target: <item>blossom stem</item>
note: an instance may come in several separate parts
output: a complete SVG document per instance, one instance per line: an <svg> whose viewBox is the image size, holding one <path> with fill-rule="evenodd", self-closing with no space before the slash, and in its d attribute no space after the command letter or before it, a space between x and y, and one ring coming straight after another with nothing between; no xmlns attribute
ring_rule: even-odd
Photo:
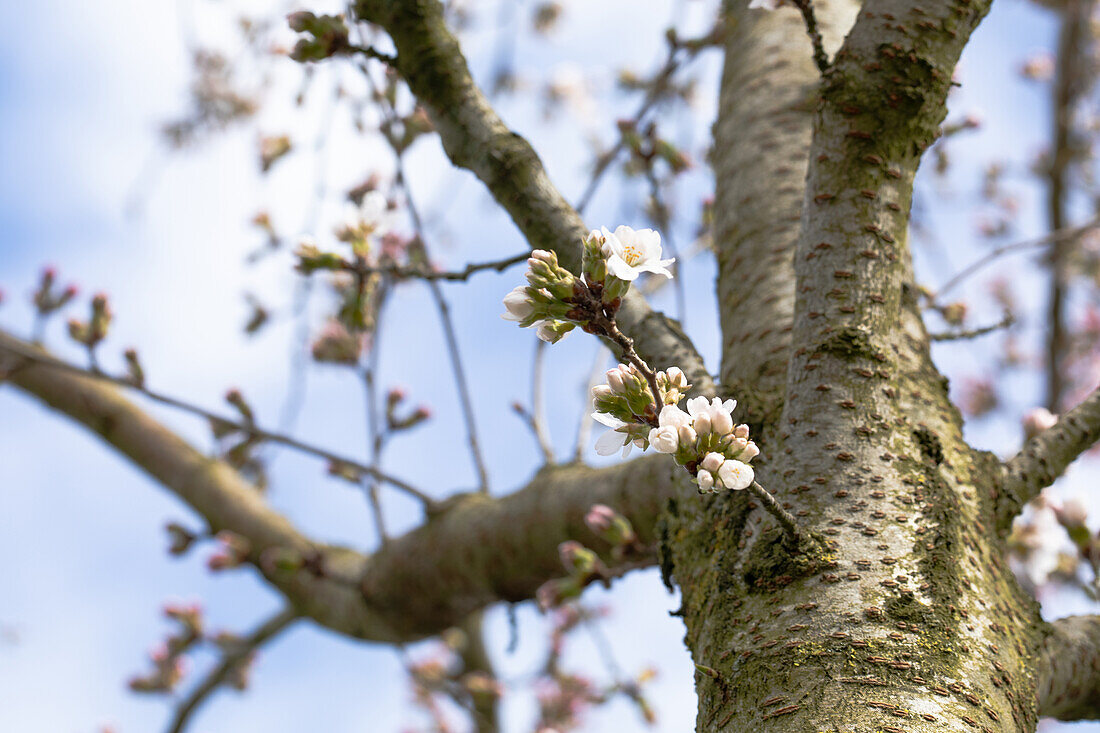
<svg viewBox="0 0 1100 733"><path fill-rule="evenodd" d="M658 414L663 404L663 397L657 384L655 372L637 353L634 349L633 340L620 331L614 321L610 321L605 334L610 338L622 349L624 358L640 370L645 378L654 399L654 407ZM656 416L652 422L656 426Z"/></svg>
<svg viewBox="0 0 1100 733"><path fill-rule="evenodd" d="M794 517L781 506L771 493L758 483L754 481L748 488L756 498L760 500L764 509L776 519L783 529L791 546L797 546L810 541L798 525Z"/></svg>

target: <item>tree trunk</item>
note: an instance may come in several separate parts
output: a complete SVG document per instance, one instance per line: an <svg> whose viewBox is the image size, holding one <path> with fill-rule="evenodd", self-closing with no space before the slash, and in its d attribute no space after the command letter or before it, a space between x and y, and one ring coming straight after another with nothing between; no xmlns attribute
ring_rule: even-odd
<svg viewBox="0 0 1100 733"><path fill-rule="evenodd" d="M771 414L757 415L763 458L756 475L808 528L827 539L829 550L796 554L784 547L779 529L742 496L670 500L664 555L683 594L682 613L697 670L699 731L1035 731L1035 667L1041 635L1037 604L1019 587L1003 559L1007 504L999 498L1000 463L963 442L960 415L948 399L946 384L932 363L913 288L907 236L912 181L920 155L935 136L960 42L916 43L896 17L915 27L923 22L965 38L985 10L965 4L922 9L870 2L823 82L819 82L801 19L793 7L765 15L733 9L735 30L728 38L720 121L716 126L717 218L725 353L723 383L764 389ZM817 3L827 51L834 50L853 19L850 5Z"/></svg>
<svg viewBox="0 0 1100 733"><path fill-rule="evenodd" d="M632 521L642 543L659 543L662 571L680 586L687 644L696 663L700 731L993 731L1034 732L1039 698L1045 712L1067 717L1095 716L1100 624L1095 617L1047 627L1003 560L1007 527L1014 513L1100 436L1100 390L1027 446L1008 466L963 442L961 417L948 398L946 380L935 370L914 290L907 232L913 180L922 154L938 133L954 65L989 1L830 0L813 4L831 67L819 74L799 10L750 11L742 0L728 7L726 60L714 146L719 302L723 341L722 389L736 396L762 450L755 475L819 542L790 550L782 533L745 493L698 497L663 456L605 469L570 466L542 470L525 489L504 498L457 496L434 508L424 524L369 556L310 540L259 499L232 467L204 456L118 395L116 387L0 333L0 376L84 424L195 508L215 531L229 530L250 540L254 563L301 614L348 636L398 644L438 633L497 601L519 602L562 571L554 547L573 539L599 550L616 574L653 561L648 552L618 564L582 521L592 503L608 502ZM357 15L387 29L398 51L397 68L429 113L451 159L479 176L534 246L551 247L574 266L584 223L549 181L534 150L504 125L477 88L436 1L358 0ZM703 395L717 391L694 347L679 328L634 296L620 316L642 355L660 367L679 363ZM266 553L290 550L303 561L289 571L263 561ZM489 669L481 647L471 646L464 661L472 671ZM482 730L493 728L492 705L482 705Z"/></svg>

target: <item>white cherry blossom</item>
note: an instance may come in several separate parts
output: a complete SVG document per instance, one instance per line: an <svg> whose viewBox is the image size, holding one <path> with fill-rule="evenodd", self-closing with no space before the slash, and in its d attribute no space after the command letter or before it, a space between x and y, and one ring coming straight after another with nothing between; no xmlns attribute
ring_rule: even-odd
<svg viewBox="0 0 1100 733"><path fill-rule="evenodd" d="M691 417L674 405L667 405L662 408L658 418L659 427L651 429L648 440L657 452L671 454L676 452L680 444L681 429L691 430Z"/></svg>
<svg viewBox="0 0 1100 733"><path fill-rule="evenodd" d="M736 400L721 401L717 396L710 401L701 396L687 400L687 413L692 417L695 430L701 434L712 432L720 434L730 433L734 428L731 414L736 405Z"/></svg>
<svg viewBox="0 0 1100 733"><path fill-rule="evenodd" d="M660 259L662 252L659 233L650 229L635 230L622 224L612 234L605 226L601 230L601 236L603 240L602 251L607 260L607 269L610 274L623 281L633 281L643 272L658 274L671 278L673 274L666 268L674 262L675 258L664 260Z"/></svg>
<svg viewBox="0 0 1100 733"><path fill-rule="evenodd" d="M653 448L659 453L668 454L672 454L676 452L679 446L679 438L677 429L670 427L651 428L649 435L649 441Z"/></svg>
<svg viewBox="0 0 1100 733"><path fill-rule="evenodd" d="M606 413L592 412L592 418L611 429L600 437L597 441L595 447L597 454L605 456L614 454L619 448L623 448L622 457L629 456L633 443L628 433L617 430L628 426L626 422Z"/></svg>
<svg viewBox="0 0 1100 733"><path fill-rule="evenodd" d="M740 461L734 460L726 460L722 464L718 471L718 478L726 489L735 490L742 490L747 488L754 482L754 472L751 466Z"/></svg>
<svg viewBox="0 0 1100 733"><path fill-rule="evenodd" d="M701 468L710 472L715 472L720 468L725 459L720 453L710 452L705 456L700 465Z"/></svg>

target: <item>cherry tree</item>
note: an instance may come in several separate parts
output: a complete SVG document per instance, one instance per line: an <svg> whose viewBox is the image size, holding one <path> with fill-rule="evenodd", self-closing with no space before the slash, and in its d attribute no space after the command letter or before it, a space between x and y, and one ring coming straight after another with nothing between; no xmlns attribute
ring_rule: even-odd
<svg viewBox="0 0 1100 733"><path fill-rule="evenodd" d="M1089 170L1095 126L1086 113L1095 74L1094 2L1074 0L1047 9L1062 29L1055 56L1028 58L1021 73L1053 89L1050 148L1028 174L1048 191L1046 232L1035 240L1013 241L1017 205L1002 167L985 171L982 200L988 214L972 265L933 286L919 273L925 209L948 204L913 191L922 160L944 174L978 118L947 116L958 58L991 5L987 0L786 0L725 3L699 36L669 28L664 57L649 74L622 73L620 87L640 102L614 123L615 139L596 149L587 184L574 203L561 192L534 147L497 115L499 99L530 99L503 46L485 89L475 80L458 38L476 9L437 0L358 0L339 13L302 10L240 26L256 58L295 66L305 82L319 69L337 67L358 75L363 93L335 95L389 158L342 195L354 213L330 231L316 221L302 237L283 231L268 211L252 219L265 241L255 258L280 257L298 273L295 318L310 336L297 351L354 377L367 398L368 450L356 456L263 420L244 389L228 390L222 411L161 391L137 348L115 353L109 293L83 300L61 269L45 268L33 291L34 324L0 330L0 384L85 427L176 496L192 515L167 527L173 556L204 554L212 573L251 569L283 597L284 607L242 634L212 632L199 606L168 605L172 634L130 684L137 693L177 693L170 730L181 731L219 687L245 687L256 650L298 622L401 652L421 715L431 730L503 731L499 701L516 687L498 674L484 637L483 613L497 604L534 604L552 619L548 656L536 675L539 732L578 729L584 708L622 698L653 722L645 685L651 672L615 670L608 684L596 684L562 661L571 634L600 620L585 590L656 565L666 586L680 595L679 617L694 666L700 731L1035 731L1039 718L1100 719L1100 615L1042 620L1035 588L1056 581L1094 599L1100 592L1100 545L1083 506L1041 494L1100 439L1100 391L1094 391L1100 324L1096 309L1095 184ZM514 405L545 459L526 485L491 491L484 432L471 377L450 299L489 272L504 273L503 318L478 328L526 329L537 344L532 404ZM461 421L448 434L467 445L476 486L460 488L441 465L436 486L417 485L384 461L390 441L414 441L433 415L403 390L379 384L379 354L400 317L388 310L396 290L424 287L442 328L437 369L453 377ZM479 257L475 222L464 239L467 266L439 267L431 211L417 206L408 154L428 139L484 189L518 230L516 252L500 259ZM265 498L275 449L305 453L363 494L374 522L372 547L337 546L312 536ZM168 143L180 150L263 114L259 98L238 86L233 63L215 53L196 52L192 112L165 128ZM587 407L575 452L563 461L547 430L543 360L566 336L601 346L584 391ZM1043 382L1044 400L1026 415L1026 439L1007 457L983 450L963 437L964 420L1000 413L1010 371L1027 368ZM701 91L693 63L722 59L712 137L695 153L662 123ZM1038 251L1047 288L1045 312L1017 303L1009 280L982 291L977 279L996 263ZM954 403L931 348L938 341L977 355L994 339L998 373L970 377ZM716 302L720 364L713 374L691 334L651 303L666 301L682 321L701 292ZM639 223L584 216L602 181L621 171ZM210 424L214 454L182 437L143 406L149 401L197 415ZM550 114L585 101L583 74L552 79L542 90ZM274 176L298 143L288 135L260 136L260 168ZM384 496L394 493L416 506L420 525L398 534L387 524ZM57 356L45 331L62 311L83 361ZM698 205L674 206L674 195L691 175L714 189ZM533 8L534 33L548 33L568 8L548 1ZM206 676L184 676L185 658L204 647L219 657ZM1022 356L1016 325L1038 318L1041 347ZM686 263L714 254L714 283L686 278ZM253 298L246 331L261 331L279 314ZM431 656L404 655L406 644L438 639ZM619 29L607 31L607 53L630 39ZM688 225L697 234L691 248L675 241ZM590 466L592 451L622 459ZM993 303L1002 319L975 322ZM592 444L591 422L608 428ZM323 313L310 298L325 293Z"/></svg>

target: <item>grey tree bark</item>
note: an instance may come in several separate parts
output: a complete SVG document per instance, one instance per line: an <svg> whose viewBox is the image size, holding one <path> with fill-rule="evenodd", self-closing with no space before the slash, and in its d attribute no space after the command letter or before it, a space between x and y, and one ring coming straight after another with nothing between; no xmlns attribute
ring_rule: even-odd
<svg viewBox="0 0 1100 733"><path fill-rule="evenodd" d="M860 8L847 0L829 0L814 5L831 67L820 74L798 10L788 7L769 13L731 2L714 158L723 361L719 383L712 382L686 335L637 297L625 309L624 328L651 364L684 366L702 394L749 395L742 408L762 449L757 476L824 546L791 551L774 523L744 494L699 497L660 455L601 470L572 466L541 470L528 486L508 497L459 496L372 556L312 543L266 505L226 465L210 462L118 395L117 389L27 355L28 345L0 333L0 365L9 383L83 423L193 506L214 529L230 528L254 542L253 561L301 614L349 636L384 642L415 640L459 624L492 602L530 599L538 585L561 573L555 557L556 543L574 538L601 551L617 573L655 562L680 587L687 645L697 663L698 731L987 731L1031 733L1040 714L1095 717L1100 643L1096 618L1046 625L1003 561L1008 523L1023 502L1049 483L1100 434L1095 395L1005 465L964 443L961 419L929 354L929 340L915 298L907 231L914 176L924 150L936 138L955 62L990 3L985 0L869 0ZM355 12L389 32L397 50L396 67L427 110L452 160L479 176L533 246L553 249L574 269L585 224L550 182L534 150L500 121L476 86L436 0L359 0ZM618 567L581 519L593 503L608 503L629 517L651 553ZM307 566L287 576L264 568L263 551L282 547L312 556Z"/></svg>

